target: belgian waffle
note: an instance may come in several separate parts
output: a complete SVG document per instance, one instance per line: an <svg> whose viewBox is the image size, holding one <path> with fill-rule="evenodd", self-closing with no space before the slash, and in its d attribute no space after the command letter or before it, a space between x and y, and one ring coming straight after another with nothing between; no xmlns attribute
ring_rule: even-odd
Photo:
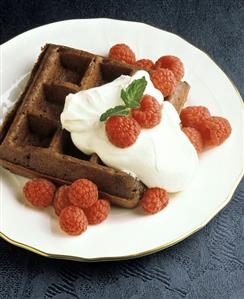
<svg viewBox="0 0 244 299"><path fill-rule="evenodd" d="M71 140L69 133L62 129L59 117L64 105L66 95L107 83L122 75L133 75L138 68L134 66L122 63L83 51L63 46L47 44L43 49L34 67L24 92L11 111L6 117L0 131L0 165L14 173L29 177L43 177L51 180L58 184L68 184L79 178L87 178L97 184L100 194L100 198L106 198L114 204L128 208L136 206L146 187L138 180L124 172L105 166L95 153L89 156L76 149ZM190 87L186 82L179 82L175 93L168 99L175 107L179 111L184 104Z"/></svg>

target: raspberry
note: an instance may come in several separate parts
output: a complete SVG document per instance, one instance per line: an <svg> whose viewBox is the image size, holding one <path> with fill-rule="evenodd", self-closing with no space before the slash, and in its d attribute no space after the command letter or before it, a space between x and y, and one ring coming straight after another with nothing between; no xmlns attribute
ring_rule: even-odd
<svg viewBox="0 0 244 299"><path fill-rule="evenodd" d="M141 101L140 102L140 108L138 109L133 109L131 110L132 116L139 124L141 127L146 128L151 128L155 126L160 123L161 117L161 107L157 100L153 97L149 95L144 95Z"/></svg>
<svg viewBox="0 0 244 299"><path fill-rule="evenodd" d="M203 106L190 106L183 109L182 110L180 114L180 116L181 122L183 127L192 127L196 129L198 129L199 123L200 123L202 119L209 118L210 116L210 114L209 109Z"/></svg>
<svg viewBox="0 0 244 299"><path fill-rule="evenodd" d="M83 209L87 208L91 206L95 203L98 198L98 193L97 186L92 182L86 179L78 179L71 184L69 188L68 194L70 202L75 206L77 206Z"/></svg>
<svg viewBox="0 0 244 299"><path fill-rule="evenodd" d="M135 64L136 60L135 54L134 53L127 44L117 44L110 48L108 57L112 59L124 62L130 64Z"/></svg>
<svg viewBox="0 0 244 299"><path fill-rule="evenodd" d="M88 223L91 224L98 224L105 220L107 217L110 211L110 205L108 201L100 199L101 200L96 201L92 206L87 209L84 210L84 212L88 220Z"/></svg>
<svg viewBox="0 0 244 299"><path fill-rule="evenodd" d="M23 189L23 192L27 201L31 203L33 206L40 207L46 207L50 205L52 203L56 188L53 183L49 182L48 180L39 178L40 179L35 179L28 181L25 185Z"/></svg>
<svg viewBox="0 0 244 299"><path fill-rule="evenodd" d="M137 122L137 121L132 118L125 116L111 116L106 122L106 123L105 127L108 138L112 144L118 147L123 148L130 146L135 143L139 135L141 130L140 126Z"/></svg>
<svg viewBox="0 0 244 299"><path fill-rule="evenodd" d="M199 130L202 136L204 143L204 145L209 146L217 146L221 144L230 136L231 132L232 131L231 126L228 120L222 117L214 116L211 117L206 119L202 120L199 125Z"/></svg>
<svg viewBox="0 0 244 299"><path fill-rule="evenodd" d="M78 207L74 206L68 206L70 207L65 207L61 212L59 218L59 222L61 229L65 232L70 235L79 235L87 230L88 222L83 210Z"/></svg>
<svg viewBox="0 0 244 299"><path fill-rule="evenodd" d="M183 78L184 74L184 66L181 60L177 57L169 55L165 56L163 56L158 59L155 64L155 68L163 68L171 70L174 74L177 81L179 81Z"/></svg>
<svg viewBox="0 0 244 299"><path fill-rule="evenodd" d="M155 88L159 89L164 96L165 97L172 95L175 90L176 86L176 80L174 76L173 72L167 69L155 69L157 70L152 70L150 73L150 77L152 81Z"/></svg>
<svg viewBox="0 0 244 299"><path fill-rule="evenodd" d="M154 214L166 207L169 201L168 195L166 191L164 189L155 187L149 189L145 192L141 201L141 205L145 212L149 214Z"/></svg>
<svg viewBox="0 0 244 299"><path fill-rule="evenodd" d="M65 186L62 186L56 191L53 202L54 209L56 214L59 215L60 215L61 210L66 207L71 205L71 204L68 197L69 186L63 185Z"/></svg>
<svg viewBox="0 0 244 299"><path fill-rule="evenodd" d="M203 148L203 140L201 135L199 131L194 128L188 127L183 127L182 130L186 135L189 139L192 144L195 148L198 153L202 152Z"/></svg>
<svg viewBox="0 0 244 299"><path fill-rule="evenodd" d="M142 60L137 60L136 63L137 66L141 68L151 70L153 67L154 69L154 64L152 60L148 59L140 59Z"/></svg>

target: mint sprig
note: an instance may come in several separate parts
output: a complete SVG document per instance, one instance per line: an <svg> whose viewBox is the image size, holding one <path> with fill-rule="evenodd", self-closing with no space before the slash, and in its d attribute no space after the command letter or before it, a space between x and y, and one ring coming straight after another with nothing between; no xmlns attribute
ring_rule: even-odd
<svg viewBox="0 0 244 299"><path fill-rule="evenodd" d="M121 95L120 95L125 105L120 105L109 109L101 115L100 120L101 121L106 121L108 117L115 116L119 116L117 115L125 116L129 115L129 112L131 108L139 108L140 106L140 101L147 85L147 82L144 76L142 78L134 80L133 80L131 84L129 84L127 88L121 90Z"/></svg>

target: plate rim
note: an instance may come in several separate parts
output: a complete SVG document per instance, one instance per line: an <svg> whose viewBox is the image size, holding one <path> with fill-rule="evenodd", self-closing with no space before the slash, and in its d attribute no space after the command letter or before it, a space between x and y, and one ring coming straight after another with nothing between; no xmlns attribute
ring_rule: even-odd
<svg viewBox="0 0 244 299"><path fill-rule="evenodd" d="M112 261L127 260L141 257L158 252L162 250L170 247L182 241L190 236L194 234L208 224L230 201L244 174L244 166L242 169L239 175L233 185L228 195L216 210L212 213L199 225L195 228L175 239L169 242L151 249L141 252L134 253L129 255L125 255L108 257L101 257L87 258L75 256L55 254L48 253L23 243L16 241L0 231L0 237L7 242L18 247L39 255L42 256L55 259L70 260L84 262L93 262ZM244 103L240 93L232 80L222 69L211 57L210 55L200 48L196 46L180 35L175 33L170 32L152 25L142 22L122 20L110 18L88 18L80 19L71 19L53 22L30 29L10 39L4 43L0 45L0 49L2 50L2 47L6 45L16 38L28 32L44 27L50 26L59 23L74 21L86 21L90 20L97 21L111 21L127 23L134 23L139 24L150 27L155 30L163 31L175 36L180 39L189 44L196 49L208 57L217 67L225 76L228 81L230 82L236 93L241 103L242 110L244 113ZM1 178L1 185L2 183L2 176Z"/></svg>

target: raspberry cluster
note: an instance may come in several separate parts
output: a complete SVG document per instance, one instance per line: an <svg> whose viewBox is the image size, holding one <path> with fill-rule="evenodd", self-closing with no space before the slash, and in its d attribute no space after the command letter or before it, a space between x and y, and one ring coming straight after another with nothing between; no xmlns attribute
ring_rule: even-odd
<svg viewBox="0 0 244 299"><path fill-rule="evenodd" d="M130 109L130 115L127 116L126 111L120 114L114 115L110 115L110 118L106 122L105 127L108 139L114 145L121 148L125 148L134 144L140 133L142 127L147 129L152 128L160 123L161 117L161 107L155 98L149 95L144 95L141 100L139 108ZM180 59L174 56L163 56L158 59L155 64L152 60L143 58L143 59L136 60L136 55L128 45L120 43L115 45L110 48L108 56L113 59L131 64L134 64L140 68L147 70L154 85L166 97L172 95L176 88L177 80L181 80L184 74L184 66Z"/></svg>
<svg viewBox="0 0 244 299"><path fill-rule="evenodd" d="M110 211L110 205L108 201L98 198L98 193L97 186L92 182L86 179L80 179L75 181L69 186L63 185L56 190L56 187L50 182L44 179L34 179L27 182L24 187L23 190L26 200L36 207L44 207L53 204L55 212L59 219L60 228L69 235L79 235L86 231L88 224L98 224L104 221L107 217Z"/></svg>
<svg viewBox="0 0 244 299"><path fill-rule="evenodd" d="M207 108L203 106L190 106L185 108L181 111L180 116L182 127L183 132L185 133L196 149L199 154L204 148L217 146L223 143L230 135L232 130L230 124L228 120L222 117L216 116L212 116Z"/></svg>
<svg viewBox="0 0 244 299"><path fill-rule="evenodd" d="M162 56L154 63L152 60L144 58L142 59L136 60L136 56L132 49L128 45L121 43L122 44L117 44L111 47L109 51L108 57L116 60L130 64L133 64L139 67L148 71L151 79L155 87L160 90L165 97L172 95L175 90L177 81L179 81L183 78L184 74L184 66L181 60L177 57L172 55L168 55Z"/></svg>

